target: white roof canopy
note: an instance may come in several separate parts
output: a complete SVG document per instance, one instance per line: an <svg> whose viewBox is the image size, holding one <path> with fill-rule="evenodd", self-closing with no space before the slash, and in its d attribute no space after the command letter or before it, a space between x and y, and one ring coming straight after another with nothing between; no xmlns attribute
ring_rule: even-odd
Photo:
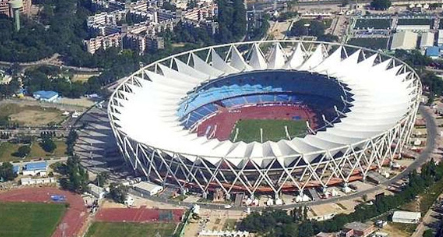
<svg viewBox="0 0 443 237"><path fill-rule="evenodd" d="M227 56L225 60L212 48L207 50L208 60L203 60L194 53L189 54L191 65L172 56L176 69L160 64L157 71L142 69L143 77L136 73L133 78L139 83L131 83L129 79L124 83L127 87L120 86L114 97L121 95L113 106L119 113L114 114L115 122L123 132L136 141L161 149L184 154L191 159L200 156L216 166L223 156L235 165L243 165L244 159L251 158L258 165L263 167L267 165L270 157L279 157L278 161L287 165L300 157L310 163L320 152L327 150L334 154L355 144L385 132L400 122L410 110L419 90L415 90L409 72L404 70L404 66L390 59L376 60L380 55L376 53L360 61L364 51L360 49L348 55L344 46L339 46L329 55L324 44L316 44L311 51L306 51L301 42L287 49L278 43L274 43L267 53L263 53L258 43L249 43L249 60L245 60L246 54L241 53L235 45L225 46ZM350 110L334 126L305 137L276 142L268 141L264 143L253 142L251 143L224 141L199 137L194 133L182 127L176 113L179 107L180 98L184 98L188 92L209 80L231 74L264 69L271 70L306 70L334 77L339 81L347 85L354 96ZM292 52L287 58L284 52Z"/></svg>

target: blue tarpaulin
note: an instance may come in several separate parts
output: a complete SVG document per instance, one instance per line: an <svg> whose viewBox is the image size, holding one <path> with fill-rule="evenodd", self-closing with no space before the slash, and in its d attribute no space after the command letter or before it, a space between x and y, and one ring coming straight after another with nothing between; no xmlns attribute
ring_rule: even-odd
<svg viewBox="0 0 443 237"><path fill-rule="evenodd" d="M57 202L61 202L66 200L66 197L62 195L52 195L51 198L51 200Z"/></svg>

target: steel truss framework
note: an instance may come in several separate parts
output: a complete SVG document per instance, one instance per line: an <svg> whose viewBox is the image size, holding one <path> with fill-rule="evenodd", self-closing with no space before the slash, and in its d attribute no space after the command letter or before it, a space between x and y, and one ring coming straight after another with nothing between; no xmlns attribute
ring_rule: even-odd
<svg viewBox="0 0 443 237"><path fill-rule="evenodd" d="M149 65L128 77L116 90L111 97L108 108L108 112L114 134L119 148L126 160L136 170L147 176L151 180L165 185L170 184L178 186L183 190L191 189L200 190L204 195L216 188L221 188L228 197L232 192L242 191L252 195L259 192L268 192L277 194L287 191L297 191L302 192L309 187L315 186L326 187L340 183L347 183L355 179L365 179L369 171L380 168L391 161L397 155L401 155L403 146L408 142L415 120L421 94L421 84L418 76L410 67L403 62L382 53L354 46L323 42L281 40L277 41L246 42L222 45L199 49L172 56ZM392 126L380 133L365 139L330 149L326 149L305 153L277 156L260 157L259 162L256 157L239 157L240 161L234 162L231 157L211 157L158 148L131 138L122 128L119 117L125 102L130 100L130 95L136 87L143 87L143 80L150 80L150 76L147 71L158 73L160 64L165 65L174 70L174 59L183 59L190 67L192 55L199 55L209 65L213 65L210 59L212 52L223 52L227 56L222 60L229 62L238 61L232 53L238 49L245 49L244 60L250 64L261 63L263 59L254 59L254 51L249 49L259 46L268 46L274 44L274 51L269 51L267 70L272 69L268 64L277 63L271 56L275 54L275 48L287 49L301 46L305 55L305 64L311 59L320 46L323 50L322 62L327 62L328 55L332 57L333 51L340 50L340 60L344 60L356 52L360 62L372 57L375 65L390 60L385 70L396 69L395 75L405 75L402 80L409 83L411 97L407 112ZM348 115L340 112L339 115L344 118ZM302 70L314 71L313 67ZM339 80L340 75L332 75ZM329 75L328 70L322 73Z"/></svg>

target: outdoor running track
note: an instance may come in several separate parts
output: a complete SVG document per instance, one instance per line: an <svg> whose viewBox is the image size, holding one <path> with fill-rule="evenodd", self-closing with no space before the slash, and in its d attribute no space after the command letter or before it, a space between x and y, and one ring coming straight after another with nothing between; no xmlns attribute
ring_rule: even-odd
<svg viewBox="0 0 443 237"><path fill-rule="evenodd" d="M309 121L311 127L314 128L317 126L317 117L313 111L306 107L302 107L298 105L278 105L272 104L274 105L248 106L249 107L233 108L228 109L220 107L216 114L202 122L196 129L198 136L204 136L208 131L208 134L213 133L213 129L216 128L215 132L213 136L221 141L228 140L237 121L244 119L271 119L292 120L294 117L299 116L301 120Z"/></svg>
<svg viewBox="0 0 443 237"><path fill-rule="evenodd" d="M87 209L84 204L82 197L73 193L55 188L49 187L37 187L35 188L26 188L11 190L6 192L0 193L0 202L28 202L51 203L57 203L52 201L50 197L53 195L62 195L66 197L66 202L69 203L69 207L66 212L61 221L55 232L53 233L53 237L63 237L62 230L59 228L61 224L66 224L64 237L78 236L81 235L80 231L85 223L88 215L87 213Z"/></svg>
<svg viewBox="0 0 443 237"><path fill-rule="evenodd" d="M169 222L179 223L185 211L184 209L149 209L143 206L139 208L100 208L95 217L95 221L108 222Z"/></svg>

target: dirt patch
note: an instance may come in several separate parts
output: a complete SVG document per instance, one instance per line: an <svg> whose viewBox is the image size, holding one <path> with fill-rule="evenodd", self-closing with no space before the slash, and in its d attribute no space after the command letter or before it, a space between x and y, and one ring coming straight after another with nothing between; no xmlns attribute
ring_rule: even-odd
<svg viewBox="0 0 443 237"><path fill-rule="evenodd" d="M40 111L32 110L27 110L11 115L10 116L11 122L12 120L21 124L32 126L37 126L46 125L51 122L58 123L62 121L63 119L60 114L61 112Z"/></svg>
<svg viewBox="0 0 443 237"><path fill-rule="evenodd" d="M64 98L59 99L58 102L60 104L76 106L83 107L90 107L94 105L94 101L92 101L89 99L85 97L77 98L76 99L63 97ZM82 111L78 111L76 112L80 112Z"/></svg>
<svg viewBox="0 0 443 237"><path fill-rule="evenodd" d="M74 74L71 81L76 82L78 81L83 82L87 82L89 78L94 77L92 76L97 76L100 74L98 73L94 74Z"/></svg>
<svg viewBox="0 0 443 237"><path fill-rule="evenodd" d="M389 236L402 237L407 237L411 236L412 233L404 230L406 229L404 228L403 228L402 224L395 223L390 223L387 225L382 229L379 231L385 232L389 234Z"/></svg>
<svg viewBox="0 0 443 237"><path fill-rule="evenodd" d="M12 103L6 103L0 105L0 116L5 117L9 117L10 121L14 122L18 122L20 124L24 126L44 126L51 122L60 123L64 118L61 111L57 109L51 108L46 108L38 106L21 105Z"/></svg>

